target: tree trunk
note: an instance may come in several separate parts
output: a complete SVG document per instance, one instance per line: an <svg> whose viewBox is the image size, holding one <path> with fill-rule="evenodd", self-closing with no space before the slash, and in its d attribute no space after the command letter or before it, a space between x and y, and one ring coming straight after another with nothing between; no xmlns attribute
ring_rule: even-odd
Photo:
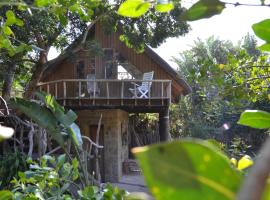
<svg viewBox="0 0 270 200"><path fill-rule="evenodd" d="M14 81L14 76L16 68L16 66L15 62L11 62L11 63L8 67L7 74L5 75L3 87L2 93L2 97L7 101L10 99L10 95L12 87L13 79Z"/></svg>
<svg viewBox="0 0 270 200"><path fill-rule="evenodd" d="M27 88L27 89L24 94L24 98L29 99L30 99L34 96L33 95L37 88L37 84L39 83L43 73L46 68L47 56L48 51L49 50L40 52L40 55L39 60L35 67L35 69L32 76Z"/></svg>

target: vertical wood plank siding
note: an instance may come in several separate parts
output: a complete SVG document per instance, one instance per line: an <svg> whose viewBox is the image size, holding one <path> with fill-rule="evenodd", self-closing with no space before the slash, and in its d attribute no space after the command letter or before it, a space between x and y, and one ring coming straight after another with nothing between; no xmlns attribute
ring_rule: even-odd
<svg viewBox="0 0 270 200"><path fill-rule="evenodd" d="M172 80L172 99L174 99L182 93L183 89L179 83L168 73L154 60L146 53L142 53L138 54L132 49L127 47L124 43L119 40L120 32L113 33L110 35L106 35L103 31L100 23L95 23L95 38L100 44L102 48L110 48L114 49L133 65L137 67L142 73L152 71L154 71L154 79L167 79ZM76 62L68 57L58 64L58 66L54 68L52 73L44 78L43 77L42 82L46 82L55 80L66 79L77 79L76 70ZM96 69L97 79L104 79L105 69L102 57L96 57ZM73 85L69 91L67 91L68 95L73 94L75 96L79 86ZM57 90L58 88L58 95L59 97L63 96L63 88L62 84L59 84ZM152 90L160 90L161 86L157 83L152 85ZM76 53L79 57L83 56L81 51ZM55 91L55 86L50 87L50 91Z"/></svg>
<svg viewBox="0 0 270 200"><path fill-rule="evenodd" d="M95 28L96 28L95 37L98 42L100 42L102 48L114 48L132 64L138 68L142 73L146 72L153 71L155 72L154 77L154 79L167 79L172 80L172 97L173 99L179 96L180 93L182 93L183 89L174 79L171 75L169 75L166 71L162 69L158 63L147 55L145 52L140 54L136 53L133 49L127 47L124 43L119 40L120 33L119 32L113 33L110 35L106 35L102 30L101 24L100 23L96 23ZM157 87L161 87L156 84L154 84L152 89L156 89ZM108 44L108 40L112 42Z"/></svg>

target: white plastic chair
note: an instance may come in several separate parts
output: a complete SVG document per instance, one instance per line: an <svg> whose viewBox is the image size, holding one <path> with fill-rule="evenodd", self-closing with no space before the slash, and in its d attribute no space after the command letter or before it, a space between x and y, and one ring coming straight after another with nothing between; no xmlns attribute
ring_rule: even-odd
<svg viewBox="0 0 270 200"><path fill-rule="evenodd" d="M87 82L87 90L89 95L92 96L95 94L93 93L97 93L94 95L99 95L99 91L100 92L96 82L95 81L95 75L93 74L88 74L87 76L87 80L90 80L88 81Z"/></svg>
<svg viewBox="0 0 270 200"><path fill-rule="evenodd" d="M153 78L154 74L154 71L150 72L148 72L143 74L143 81L141 85L135 84L137 83L131 82L136 86L133 88L129 88L130 92L134 95L133 98L148 98L148 97L152 83Z"/></svg>

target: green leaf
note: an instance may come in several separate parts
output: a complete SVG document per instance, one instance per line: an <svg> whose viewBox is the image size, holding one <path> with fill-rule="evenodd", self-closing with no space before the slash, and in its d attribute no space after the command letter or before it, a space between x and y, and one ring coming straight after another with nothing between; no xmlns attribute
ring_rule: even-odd
<svg viewBox="0 0 270 200"><path fill-rule="evenodd" d="M64 111L65 111L63 107L59 104L58 103L53 96L44 92L36 92L36 94L40 99L41 101L45 103L46 107L50 109L54 115L56 119L58 119L66 128L70 126L77 118L77 117L76 113L71 110L69 110L65 115Z"/></svg>
<svg viewBox="0 0 270 200"><path fill-rule="evenodd" d="M69 135L75 144L76 145L79 147L83 147L82 146L83 143L81 134L80 129L75 123L74 124L73 122L67 130Z"/></svg>
<svg viewBox="0 0 270 200"><path fill-rule="evenodd" d="M61 133L58 127L57 121L58 123L58 121L54 116L47 108L42 106L35 102L28 101L21 98L11 99L11 104L14 108L18 109L22 112L27 116L32 119L42 127L48 130L48 131L55 140L62 146L64 143L64 137Z"/></svg>
<svg viewBox="0 0 270 200"><path fill-rule="evenodd" d="M262 51L270 51L270 43L266 43L262 45L258 48Z"/></svg>
<svg viewBox="0 0 270 200"><path fill-rule="evenodd" d="M15 23L16 25L21 27L22 25L23 27L24 23L21 19L16 18L16 22Z"/></svg>
<svg viewBox="0 0 270 200"><path fill-rule="evenodd" d="M222 2L218 0L201 0L196 3L189 9L184 13L182 17L184 20L191 21L197 20L205 18L209 18L213 16L221 13L225 7L225 4Z"/></svg>
<svg viewBox="0 0 270 200"><path fill-rule="evenodd" d="M66 160L66 154L61 154L59 157L58 155L56 167L58 168L62 167L62 166Z"/></svg>
<svg viewBox="0 0 270 200"><path fill-rule="evenodd" d="M3 30L4 34L9 35L7 36L13 35L14 35L14 34L10 27L8 26L3 26Z"/></svg>
<svg viewBox="0 0 270 200"><path fill-rule="evenodd" d="M171 1L170 3L164 4L158 4L155 6L155 10L159 12L168 12L172 10L173 8L174 10L174 5Z"/></svg>
<svg viewBox="0 0 270 200"><path fill-rule="evenodd" d="M0 124L0 142L6 139L8 139L12 137L14 133L14 129L13 129L9 127L1 126Z"/></svg>
<svg viewBox="0 0 270 200"><path fill-rule="evenodd" d="M6 12L6 16L7 18L6 23L7 25L11 25L16 23L16 17L13 11L9 10Z"/></svg>
<svg viewBox="0 0 270 200"><path fill-rule="evenodd" d="M264 40L268 42L270 42L270 19L265 19L267 20L264 20L258 23L252 25L252 28L255 34L255 35Z"/></svg>
<svg viewBox="0 0 270 200"><path fill-rule="evenodd" d="M118 10L118 14L123 16L126 17L136 18L141 16L147 12L150 7L150 3L143 0L127 0L121 4Z"/></svg>
<svg viewBox="0 0 270 200"><path fill-rule="evenodd" d="M38 7L44 7L49 6L50 2L50 0L35 0L35 5Z"/></svg>
<svg viewBox="0 0 270 200"><path fill-rule="evenodd" d="M204 199L215 199L224 200L235 199L236 192L238 191L242 178L239 172L232 168L227 157L221 154L219 150L210 145L206 142L198 140L183 140L165 144L158 144L148 147L135 148L133 151L138 159L149 189L157 200L172 199L181 199L185 196L185 200Z"/></svg>
<svg viewBox="0 0 270 200"><path fill-rule="evenodd" d="M242 113L238 122L238 124L247 126L260 129L265 129L270 128L270 113L264 111L256 110L247 110Z"/></svg>
<svg viewBox="0 0 270 200"><path fill-rule="evenodd" d="M0 190L0 200L12 200L13 199L13 195L11 191L6 190L2 190L1 192Z"/></svg>

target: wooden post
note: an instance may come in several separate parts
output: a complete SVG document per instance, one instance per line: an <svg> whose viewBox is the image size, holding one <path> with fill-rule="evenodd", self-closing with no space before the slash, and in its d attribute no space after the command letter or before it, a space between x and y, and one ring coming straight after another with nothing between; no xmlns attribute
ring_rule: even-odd
<svg viewBox="0 0 270 200"><path fill-rule="evenodd" d="M124 91L124 83L125 82L121 81L121 105L123 105Z"/></svg>
<svg viewBox="0 0 270 200"><path fill-rule="evenodd" d="M164 104L164 83L162 80L161 85L161 95L162 103L162 107Z"/></svg>
<svg viewBox="0 0 270 200"><path fill-rule="evenodd" d="M93 100L93 104L95 105L96 91L96 81L95 79L93 83L94 87Z"/></svg>
<svg viewBox="0 0 270 200"><path fill-rule="evenodd" d="M106 91L107 103L109 106L109 90L108 81L106 81Z"/></svg>
<svg viewBox="0 0 270 200"><path fill-rule="evenodd" d="M150 86L151 82L149 80L148 83L148 103L149 107L151 104L150 100L151 102L151 97Z"/></svg>
<svg viewBox="0 0 270 200"><path fill-rule="evenodd" d="M79 102L79 106L81 106L81 81L79 81L79 98L78 96Z"/></svg>
<svg viewBox="0 0 270 200"><path fill-rule="evenodd" d="M134 84L134 95L135 103L135 107L137 104L137 95L136 84Z"/></svg>
<svg viewBox="0 0 270 200"><path fill-rule="evenodd" d="M48 82L47 87L47 92L49 95L50 91L50 87Z"/></svg>
<svg viewBox="0 0 270 200"><path fill-rule="evenodd" d="M65 107L66 103L66 82L64 80L63 84L64 94L63 92L64 97L63 104Z"/></svg>
<svg viewBox="0 0 270 200"><path fill-rule="evenodd" d="M58 97L58 93L57 83L57 81L55 84L55 99L59 98Z"/></svg>
<svg viewBox="0 0 270 200"><path fill-rule="evenodd" d="M165 109L159 113L159 130L160 140L161 142L165 141L169 141L171 139L169 131L169 107L165 107Z"/></svg>

